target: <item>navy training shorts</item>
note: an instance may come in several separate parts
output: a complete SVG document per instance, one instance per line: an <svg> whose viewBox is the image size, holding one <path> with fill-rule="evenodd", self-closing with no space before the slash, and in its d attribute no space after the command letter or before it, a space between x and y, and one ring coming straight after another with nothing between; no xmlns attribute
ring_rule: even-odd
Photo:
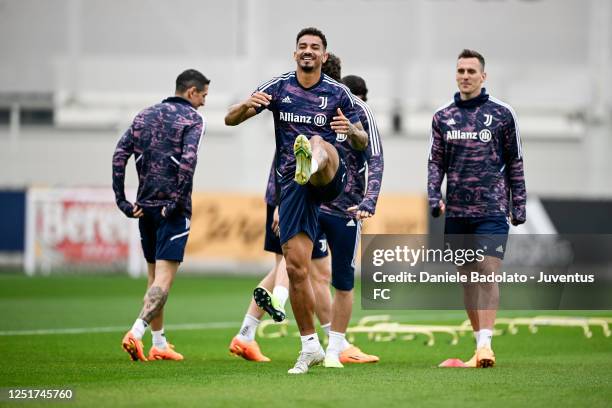
<svg viewBox="0 0 612 408"><path fill-rule="evenodd" d="M139 227L143 252L147 263L153 264L157 260L164 260L182 262L188 237L190 230L190 219L178 214L167 218L161 217L161 211L162 207L143 207L144 215L139 219Z"/></svg>
<svg viewBox="0 0 612 408"><path fill-rule="evenodd" d="M282 187L281 191L279 211L280 233L280 240L281 246L294 236L301 232L305 233L314 244L316 242L318 234L318 224L319 208L321 203L332 201L340 195L343 191L347 181L347 171L345 163L340 155L339 166L334 177L330 183L321 187L312 186L311 184L301 185L292 180Z"/></svg>
<svg viewBox="0 0 612 408"><path fill-rule="evenodd" d="M461 249L482 250L485 255L503 259L505 253L508 236L509 226L507 218L503 216L491 216L487 217L447 217L445 221L445 244L454 250Z"/></svg>
<svg viewBox="0 0 612 408"><path fill-rule="evenodd" d="M282 248L280 242L280 238L272 231L271 226L275 207L267 204L266 222L264 242L264 250L270 252L277 254L282 255ZM325 235L320 231L313 246L312 259L319 259L328 256L327 243Z"/></svg>
<svg viewBox="0 0 612 408"><path fill-rule="evenodd" d="M338 290L349 291L353 289L354 285L355 263L361 232L361 222L351 218L345 218L323 213L319 214L319 225L321 230L327 238L327 242L332 254L332 286Z"/></svg>

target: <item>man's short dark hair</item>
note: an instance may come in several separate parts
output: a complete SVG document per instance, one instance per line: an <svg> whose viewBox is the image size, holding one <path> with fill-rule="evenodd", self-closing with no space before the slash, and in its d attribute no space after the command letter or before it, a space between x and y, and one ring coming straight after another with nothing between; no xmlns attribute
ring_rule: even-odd
<svg viewBox="0 0 612 408"><path fill-rule="evenodd" d="M365 80L361 77L354 75L348 75L342 78L342 83L348 87L352 94L356 96L361 96L364 101L368 100L367 99L367 95L368 91Z"/></svg>
<svg viewBox="0 0 612 408"><path fill-rule="evenodd" d="M296 46L298 43L300 38L305 35L310 35L317 36L320 38L325 49L327 48L327 41L325 36L322 31L314 27L308 27L303 29L297 34L296 41Z"/></svg>
<svg viewBox="0 0 612 408"><path fill-rule="evenodd" d="M176 92L181 94L187 91L191 87L195 86L198 91L203 91L205 86L209 84L210 80L197 70L192 69L188 69L183 72L177 77L176 82Z"/></svg>
<svg viewBox="0 0 612 408"><path fill-rule="evenodd" d="M328 53L328 58L326 62L322 66L322 72L327 75L333 79L337 81L341 81L341 59L333 53Z"/></svg>
<svg viewBox="0 0 612 408"><path fill-rule="evenodd" d="M458 59L467 58L476 58L480 61L481 68L484 72L485 64L485 60L483 56L478 52L474 50L469 49L465 49L459 54Z"/></svg>

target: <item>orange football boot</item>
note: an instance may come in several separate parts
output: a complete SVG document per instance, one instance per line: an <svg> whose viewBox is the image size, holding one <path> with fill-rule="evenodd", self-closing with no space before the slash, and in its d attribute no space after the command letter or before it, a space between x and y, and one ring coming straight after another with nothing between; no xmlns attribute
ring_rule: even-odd
<svg viewBox="0 0 612 408"><path fill-rule="evenodd" d="M141 340L135 338L131 331L128 331L125 335L122 341L122 347L130 356L133 361L147 361L143 351L143 344Z"/></svg>
<svg viewBox="0 0 612 408"><path fill-rule="evenodd" d="M164 349L160 349L152 346L149 352L148 359L151 360L168 360L181 361L184 359L183 355L175 351L174 350L175 346L167 342L167 347Z"/></svg>
<svg viewBox="0 0 612 408"><path fill-rule="evenodd" d="M250 361L261 362L270 362L271 360L267 357L261 353L260 349L256 341L246 342L239 339L238 336L235 336L230 343L229 350L233 355L238 356Z"/></svg>
<svg viewBox="0 0 612 408"><path fill-rule="evenodd" d="M363 353L358 347L352 345L340 354L340 362L344 364L349 363L374 363L379 361L379 358L380 357Z"/></svg>

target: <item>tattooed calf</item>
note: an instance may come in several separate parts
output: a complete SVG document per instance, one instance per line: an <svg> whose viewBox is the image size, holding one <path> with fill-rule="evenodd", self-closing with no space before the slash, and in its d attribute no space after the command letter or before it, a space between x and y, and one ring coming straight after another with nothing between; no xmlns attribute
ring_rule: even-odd
<svg viewBox="0 0 612 408"><path fill-rule="evenodd" d="M169 293L158 286L152 286L147 292L145 299L143 308L138 318L140 318L148 323L159 314L160 311L163 307L166 302Z"/></svg>

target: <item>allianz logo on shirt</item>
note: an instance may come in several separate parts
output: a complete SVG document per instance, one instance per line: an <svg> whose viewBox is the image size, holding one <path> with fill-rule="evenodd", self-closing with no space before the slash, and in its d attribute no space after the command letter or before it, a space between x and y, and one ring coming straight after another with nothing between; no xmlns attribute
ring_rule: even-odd
<svg viewBox="0 0 612 408"><path fill-rule="evenodd" d="M446 139L449 140L469 139L476 140L479 133L475 132L467 132L456 130L448 130L446 134Z"/></svg>
<svg viewBox="0 0 612 408"><path fill-rule="evenodd" d="M318 114L314 116L308 115L299 115L292 112L285 112L279 111L279 119L282 121L297 123L310 124L314 124L318 126L324 126L328 120L324 114Z"/></svg>
<svg viewBox="0 0 612 408"><path fill-rule="evenodd" d="M484 129L479 132L468 132L456 130L448 130L446 133L446 140L476 140L480 139L482 142L487 143L492 139L492 132L488 129Z"/></svg>

